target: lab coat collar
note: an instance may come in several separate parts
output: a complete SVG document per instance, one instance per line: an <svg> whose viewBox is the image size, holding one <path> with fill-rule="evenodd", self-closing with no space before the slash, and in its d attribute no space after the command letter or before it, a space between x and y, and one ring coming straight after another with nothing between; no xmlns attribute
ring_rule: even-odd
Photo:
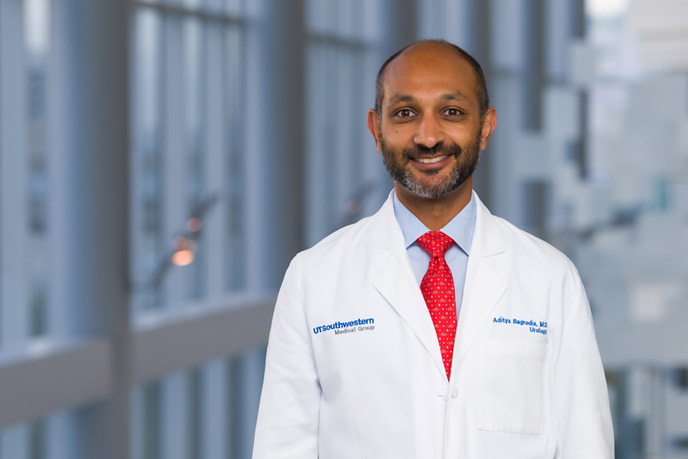
<svg viewBox="0 0 688 459"><path fill-rule="evenodd" d="M473 242L468 262L462 304L457 323L457 331L454 350L452 374L457 373L468 350L474 342L475 338L482 326L486 323L494 308L507 289L508 283L492 268L501 262L506 250L505 242L498 221L489 211L474 191L473 196L477 201L478 208Z"/></svg>
<svg viewBox="0 0 688 459"><path fill-rule="evenodd" d="M416 279L413 273L407 253L403 235L400 227L394 215L391 193L386 202L374 217L371 223L371 235L369 245L369 252L371 259L371 267L378 272L373 274L373 285L414 333L432 358L438 371L446 380L446 375L442 361L440 349L434 326Z"/></svg>
<svg viewBox="0 0 688 459"><path fill-rule="evenodd" d="M409 261L402 232L394 215L391 192L388 198L371 222L371 236L369 240L369 249L371 257L371 266L379 267L373 285L414 332L434 361L439 372L446 378L439 345L434 327ZM477 204L475 231L468 263L464 296L457 326L457 337L455 345L453 375L460 364L480 328L487 318L506 288L506 282L493 272L486 259L504 252L505 248L502 236L492 216L474 191L473 196Z"/></svg>

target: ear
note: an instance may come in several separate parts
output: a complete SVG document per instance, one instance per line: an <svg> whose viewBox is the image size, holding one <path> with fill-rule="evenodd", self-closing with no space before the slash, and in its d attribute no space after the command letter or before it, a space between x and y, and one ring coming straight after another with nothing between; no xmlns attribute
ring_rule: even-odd
<svg viewBox="0 0 688 459"><path fill-rule="evenodd" d="M381 154L381 121L378 113L373 109L369 109L367 117L367 125L368 129L373 136L376 144L376 150Z"/></svg>
<svg viewBox="0 0 688 459"><path fill-rule="evenodd" d="M485 113L483 117L482 129L481 134L481 150L485 150L487 146L490 137L496 126L497 122L497 116L495 107L490 107Z"/></svg>

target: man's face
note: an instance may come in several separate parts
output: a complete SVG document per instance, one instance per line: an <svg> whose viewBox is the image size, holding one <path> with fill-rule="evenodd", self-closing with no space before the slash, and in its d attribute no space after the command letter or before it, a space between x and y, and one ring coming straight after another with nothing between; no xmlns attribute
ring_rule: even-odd
<svg viewBox="0 0 688 459"><path fill-rule="evenodd" d="M476 77L471 65L448 46L434 43L423 43L411 48L389 64L384 74L384 94L380 115L373 111L369 115L368 125L376 140L377 147L392 178L407 192L422 198L440 198L457 189L469 180L477 164L480 152L486 145L494 124L494 109L489 109L485 116L486 126L480 115L479 101L476 92Z"/></svg>
<svg viewBox="0 0 688 459"><path fill-rule="evenodd" d="M392 179L409 191L420 197L427 198L439 198L456 189L470 177L478 164L481 140L480 135L476 135L473 143L464 148L453 142L439 143L430 149L420 144L400 152L389 146L381 136L381 148L383 161ZM413 168L408 166L415 161L429 165L425 170L423 175L414 175ZM442 167L438 164L443 162L446 157L449 163L453 163L451 169ZM448 173L442 174L443 170Z"/></svg>

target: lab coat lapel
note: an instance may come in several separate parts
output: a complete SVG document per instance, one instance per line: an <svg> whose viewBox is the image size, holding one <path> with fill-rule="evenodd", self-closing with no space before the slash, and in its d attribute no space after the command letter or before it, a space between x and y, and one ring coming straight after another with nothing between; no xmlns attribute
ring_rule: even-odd
<svg viewBox="0 0 688 459"><path fill-rule="evenodd" d="M498 258L505 250L504 241L494 218L474 193L478 208L472 246L468 263L463 297L458 319L453 364L456 369L460 366L468 350L474 341L478 332L488 318L499 300L507 288L507 282L503 279L491 268L490 263L498 262Z"/></svg>
<svg viewBox="0 0 688 459"><path fill-rule="evenodd" d="M369 252L371 259L371 267L378 272L372 284L412 330L435 363L439 372L446 378L439 345L434 326L416 279L411 268L401 230L394 215L393 206L391 196L376 215L371 230L371 236L369 246Z"/></svg>

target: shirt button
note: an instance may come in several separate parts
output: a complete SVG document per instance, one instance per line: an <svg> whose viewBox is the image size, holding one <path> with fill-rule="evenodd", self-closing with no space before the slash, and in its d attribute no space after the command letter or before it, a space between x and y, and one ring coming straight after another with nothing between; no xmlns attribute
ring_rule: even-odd
<svg viewBox="0 0 688 459"><path fill-rule="evenodd" d="M452 393L452 398L456 399L458 397L459 393L459 392L458 388L455 388Z"/></svg>

